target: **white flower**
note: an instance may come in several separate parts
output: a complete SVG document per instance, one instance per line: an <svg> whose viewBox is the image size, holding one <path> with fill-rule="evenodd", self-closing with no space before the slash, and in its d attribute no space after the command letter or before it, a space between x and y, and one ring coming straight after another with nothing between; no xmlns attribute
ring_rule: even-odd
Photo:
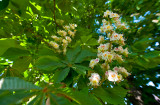
<svg viewBox="0 0 160 105"><path fill-rule="evenodd" d="M66 36L67 34L68 33L62 30L59 30L57 33L62 36Z"/></svg>
<svg viewBox="0 0 160 105"><path fill-rule="evenodd" d="M55 49L59 49L59 45L55 42L51 41L50 42L49 44L53 46Z"/></svg>
<svg viewBox="0 0 160 105"><path fill-rule="evenodd" d="M100 44L100 46L98 48L98 53L104 52L108 50L110 46L110 43L105 43L107 44Z"/></svg>
<svg viewBox="0 0 160 105"><path fill-rule="evenodd" d="M108 61L111 62L114 57L114 55L110 53L108 55Z"/></svg>
<svg viewBox="0 0 160 105"><path fill-rule="evenodd" d="M68 41L64 39L62 41L62 45L63 47L67 47L68 43Z"/></svg>
<svg viewBox="0 0 160 105"><path fill-rule="evenodd" d="M67 36L65 37L69 44L72 40L69 36Z"/></svg>
<svg viewBox="0 0 160 105"><path fill-rule="evenodd" d="M118 74L117 77L119 82L122 81L123 78L121 74Z"/></svg>
<svg viewBox="0 0 160 105"><path fill-rule="evenodd" d="M119 69L117 66L113 68L114 71L118 71Z"/></svg>
<svg viewBox="0 0 160 105"><path fill-rule="evenodd" d="M74 28L78 26L75 24L69 24L69 25L72 30L76 29Z"/></svg>
<svg viewBox="0 0 160 105"><path fill-rule="evenodd" d="M128 56L129 52L128 53L128 48L126 48L123 50L123 54L126 56Z"/></svg>
<svg viewBox="0 0 160 105"><path fill-rule="evenodd" d="M124 61L122 57L122 55L115 54L114 56L114 60L116 60L121 63L122 62Z"/></svg>
<svg viewBox="0 0 160 105"><path fill-rule="evenodd" d="M107 68L107 64L105 63L103 63L101 66L102 69L106 70L110 69L109 63Z"/></svg>
<svg viewBox="0 0 160 105"><path fill-rule="evenodd" d="M67 49L67 47L64 47L63 49L63 53L65 56Z"/></svg>
<svg viewBox="0 0 160 105"><path fill-rule="evenodd" d="M119 67L119 71L117 72L124 74L125 77L129 76L131 74L129 73L128 72L124 67Z"/></svg>
<svg viewBox="0 0 160 105"><path fill-rule="evenodd" d="M99 36L98 43L102 43L104 40L104 36Z"/></svg>
<svg viewBox="0 0 160 105"><path fill-rule="evenodd" d="M89 76L90 84L93 86L99 86L100 77L98 73L92 73L90 78Z"/></svg>
<svg viewBox="0 0 160 105"><path fill-rule="evenodd" d="M117 33L113 33L111 37L110 36L110 41L115 41L120 39L119 34Z"/></svg>
<svg viewBox="0 0 160 105"><path fill-rule="evenodd" d="M70 26L63 26L63 27L66 31L70 29Z"/></svg>
<svg viewBox="0 0 160 105"><path fill-rule="evenodd" d="M60 41L62 39L60 37L54 36L52 34L51 38L52 38L56 41Z"/></svg>
<svg viewBox="0 0 160 105"><path fill-rule="evenodd" d="M104 53L101 52L97 54L98 58L102 59L102 54Z"/></svg>
<svg viewBox="0 0 160 105"><path fill-rule="evenodd" d="M73 39L75 35L75 34L76 33L69 30L68 33Z"/></svg>
<svg viewBox="0 0 160 105"><path fill-rule="evenodd" d="M114 51L118 52L123 53L124 51L122 46L119 46L117 49L115 46Z"/></svg>
<svg viewBox="0 0 160 105"><path fill-rule="evenodd" d="M89 67L91 67L93 69L95 65L99 62L99 58L95 58L97 59L92 59L90 62Z"/></svg>
<svg viewBox="0 0 160 105"><path fill-rule="evenodd" d="M119 18L119 15L117 13L113 13L113 11L110 15L110 18Z"/></svg>
<svg viewBox="0 0 160 105"><path fill-rule="evenodd" d="M109 70L108 71L107 75L108 74L107 78L108 76L108 80L114 82L118 81L118 77L116 76L118 76L117 72Z"/></svg>
<svg viewBox="0 0 160 105"><path fill-rule="evenodd" d="M109 52L104 52L102 55L102 59L106 61L107 61Z"/></svg>
<svg viewBox="0 0 160 105"><path fill-rule="evenodd" d="M112 12L108 10L107 9L105 13L104 11L104 16L102 17L106 17L110 15L111 13Z"/></svg>

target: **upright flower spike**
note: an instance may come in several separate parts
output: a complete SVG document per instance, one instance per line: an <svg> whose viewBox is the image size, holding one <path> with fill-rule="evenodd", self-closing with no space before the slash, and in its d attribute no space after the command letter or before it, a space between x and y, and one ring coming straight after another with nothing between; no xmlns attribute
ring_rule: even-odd
<svg viewBox="0 0 160 105"><path fill-rule="evenodd" d="M100 45L96 48L98 48L97 55L99 59L97 63L94 58L90 62L89 67L91 67L93 69L96 64L99 63L103 63L99 65L105 73L106 71L106 73L102 75L102 83L106 80L110 81L115 83L115 82L119 83L120 82L129 75L130 75L124 67L116 67L118 66L112 67L115 64L113 63L112 65L111 63L115 61L119 61L115 63L122 63L124 61L123 57L126 56L127 57L129 52L127 48L123 49L123 47L125 44L125 40L123 35L121 31L120 33L119 31L125 29L125 24L123 23L120 22L122 21L118 18L121 17L116 13L111 12L111 11L108 10L104 12L104 18L102 21L103 25L100 28L101 32L106 34L102 35L104 36L99 36L98 42ZM96 87L98 82L95 79L95 82L91 82L92 78L90 81L90 84L96 84ZM104 37L108 37L109 40L105 40ZM113 68L113 70L109 70L110 68ZM116 32L117 30L116 29L120 30L117 32ZM109 65L110 63L111 65L111 67ZM119 47L114 47L117 46ZM123 54L124 56L122 56ZM107 44L104 44L105 43ZM107 78L104 78L105 77Z"/></svg>
<svg viewBox="0 0 160 105"><path fill-rule="evenodd" d="M51 41L48 43L56 49L56 52L61 53L63 53L65 56L66 53L68 44L72 42L72 40L74 37L76 33L75 27L76 29L77 25L75 24L71 24L62 26L64 30L58 30L57 32L58 36L54 35L51 36L51 38L55 41ZM75 32L70 31L72 30Z"/></svg>

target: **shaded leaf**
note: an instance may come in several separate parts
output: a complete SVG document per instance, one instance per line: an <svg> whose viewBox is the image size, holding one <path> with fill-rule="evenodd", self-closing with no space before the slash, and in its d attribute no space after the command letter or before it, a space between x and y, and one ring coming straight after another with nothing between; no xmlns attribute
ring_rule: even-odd
<svg viewBox="0 0 160 105"><path fill-rule="evenodd" d="M42 89L40 87L36 86L33 84L29 82L27 82L17 77L4 77L6 78L2 78L0 81L0 90L23 90L38 89Z"/></svg>
<svg viewBox="0 0 160 105"><path fill-rule="evenodd" d="M65 67L66 65L65 64L60 62L59 58L58 58L54 56L43 56L39 58L36 62L35 66L41 70L44 71L51 71L52 72L56 69L60 67Z"/></svg>
<svg viewBox="0 0 160 105"><path fill-rule="evenodd" d="M70 70L70 68L69 67L65 68L66 69L56 71L54 75L54 82L58 83L64 80L67 76Z"/></svg>

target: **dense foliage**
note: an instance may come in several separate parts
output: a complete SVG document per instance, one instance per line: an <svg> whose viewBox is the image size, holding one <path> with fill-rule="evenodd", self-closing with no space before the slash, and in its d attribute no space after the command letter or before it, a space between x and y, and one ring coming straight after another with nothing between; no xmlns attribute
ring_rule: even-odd
<svg viewBox="0 0 160 105"><path fill-rule="evenodd" d="M89 105L113 104L116 105L130 104L131 103L135 105L148 104L159 104L158 99L154 97L160 97L160 92L157 86L159 85L160 63L160 48L158 44L160 41L160 5L160 0L106 0L27 0L0 0L0 78L0 105L19 105L23 104L32 105L70 105L74 104ZM99 74L98 78L106 78L102 76L107 72L103 71L99 65L94 66L94 69L90 68L89 65L91 60L97 58L97 47L99 46L98 39L100 35L104 35L100 32L100 28L102 25L103 15L107 9L119 14L122 22L126 24L127 29L123 30L126 45L124 47L129 49L129 53L125 61L120 63L114 62L109 62L112 68L116 65L125 67L126 70L132 74L130 75L120 82L115 82L104 80L101 84L97 84L93 86L89 78L95 72ZM155 86L148 86L147 83L152 81ZM58 44L53 41L60 40ZM71 30L68 30L68 25L70 25ZM66 36L66 40L61 40ZM63 30L67 30L66 34Z"/></svg>

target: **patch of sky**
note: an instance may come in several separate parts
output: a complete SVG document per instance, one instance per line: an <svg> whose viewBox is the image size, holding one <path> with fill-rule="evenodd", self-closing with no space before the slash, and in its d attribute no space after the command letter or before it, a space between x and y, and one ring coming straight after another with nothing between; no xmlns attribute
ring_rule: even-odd
<svg viewBox="0 0 160 105"><path fill-rule="evenodd" d="M142 88L144 87L140 85L139 87Z"/></svg>
<svg viewBox="0 0 160 105"><path fill-rule="evenodd" d="M154 48L150 48L150 51L154 51Z"/></svg>
<svg viewBox="0 0 160 105"><path fill-rule="evenodd" d="M73 86L75 89L77 87L77 83L76 82Z"/></svg>
<svg viewBox="0 0 160 105"><path fill-rule="evenodd" d="M106 3L105 1L105 4L109 4L110 2L111 1L107 1Z"/></svg>
<svg viewBox="0 0 160 105"><path fill-rule="evenodd" d="M144 28L146 25L143 25Z"/></svg>
<svg viewBox="0 0 160 105"><path fill-rule="evenodd" d="M155 86L155 84L151 81L150 81L145 85L150 86L156 87Z"/></svg>
<svg viewBox="0 0 160 105"><path fill-rule="evenodd" d="M155 88L160 89L160 84L157 84L159 85Z"/></svg>
<svg viewBox="0 0 160 105"><path fill-rule="evenodd" d="M159 46L159 42L155 42L155 46Z"/></svg>
<svg viewBox="0 0 160 105"><path fill-rule="evenodd" d="M154 77L159 78L160 76L160 74L158 74Z"/></svg>
<svg viewBox="0 0 160 105"><path fill-rule="evenodd" d="M146 78L146 80L149 80L149 78Z"/></svg>
<svg viewBox="0 0 160 105"><path fill-rule="evenodd" d="M99 25L99 21L95 19L95 23L97 23L93 25Z"/></svg>
<svg viewBox="0 0 160 105"><path fill-rule="evenodd" d="M148 11L143 15L145 16L150 14L152 12Z"/></svg>
<svg viewBox="0 0 160 105"><path fill-rule="evenodd" d="M132 77L136 78L136 76L134 76Z"/></svg>
<svg viewBox="0 0 160 105"><path fill-rule="evenodd" d="M101 16L97 14L96 16L95 14L96 17Z"/></svg>
<svg viewBox="0 0 160 105"><path fill-rule="evenodd" d="M0 76L1 76L5 73L1 73Z"/></svg>
<svg viewBox="0 0 160 105"><path fill-rule="evenodd" d="M95 31L99 34L102 32L100 31L102 30L98 29Z"/></svg>

